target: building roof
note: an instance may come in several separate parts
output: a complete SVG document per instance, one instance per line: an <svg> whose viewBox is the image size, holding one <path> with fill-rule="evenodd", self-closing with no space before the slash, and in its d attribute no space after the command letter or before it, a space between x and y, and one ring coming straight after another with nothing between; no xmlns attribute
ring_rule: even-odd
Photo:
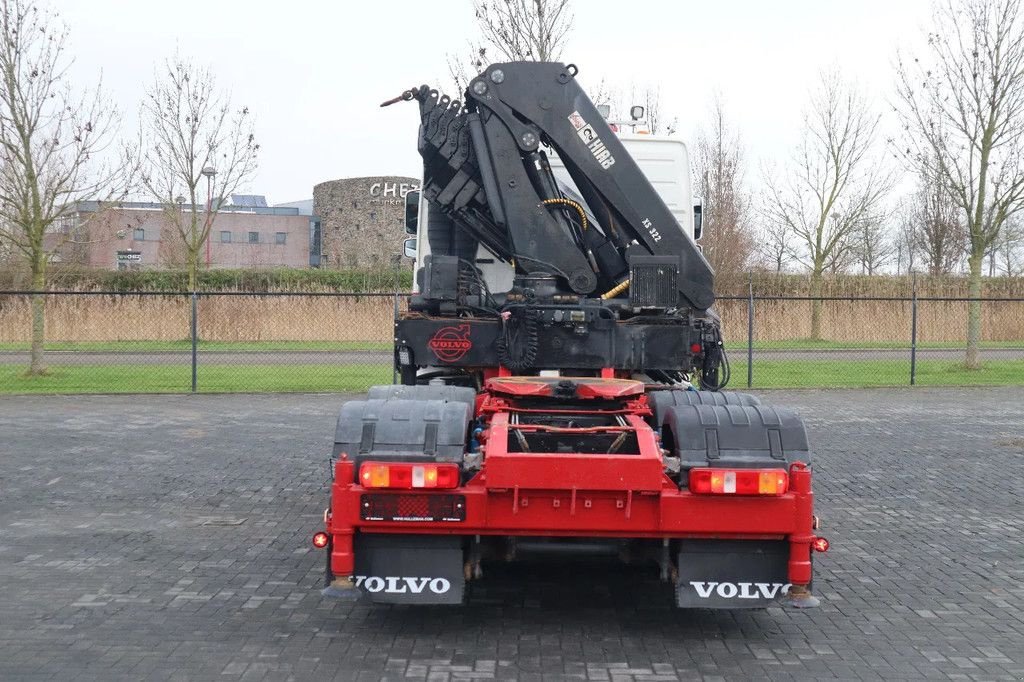
<svg viewBox="0 0 1024 682"><path fill-rule="evenodd" d="M128 201L114 202L82 201L75 204L75 211L82 212L96 212L102 209L142 210L163 210L166 206L158 202L138 202ZM301 211L295 206L243 206L227 204L221 207L218 213L248 213L262 215L310 215ZM194 207L196 211L201 212L205 211L205 205L198 205ZM188 204L181 204L179 208L191 210L192 206Z"/></svg>
<svg viewBox="0 0 1024 682"><path fill-rule="evenodd" d="M228 207L240 207L263 208L268 207L265 195L235 194L231 194L230 201Z"/></svg>
<svg viewBox="0 0 1024 682"><path fill-rule="evenodd" d="M273 205L276 208L294 208L298 209L300 215L312 215L313 211L313 198L281 203Z"/></svg>

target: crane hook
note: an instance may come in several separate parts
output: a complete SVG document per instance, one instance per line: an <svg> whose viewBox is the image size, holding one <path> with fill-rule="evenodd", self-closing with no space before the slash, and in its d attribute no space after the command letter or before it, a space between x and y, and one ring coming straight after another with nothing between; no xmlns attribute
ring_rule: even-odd
<svg viewBox="0 0 1024 682"><path fill-rule="evenodd" d="M408 101L413 99L414 95L414 90L410 89L410 90L405 91L398 96L381 103L379 107L386 107L401 101Z"/></svg>

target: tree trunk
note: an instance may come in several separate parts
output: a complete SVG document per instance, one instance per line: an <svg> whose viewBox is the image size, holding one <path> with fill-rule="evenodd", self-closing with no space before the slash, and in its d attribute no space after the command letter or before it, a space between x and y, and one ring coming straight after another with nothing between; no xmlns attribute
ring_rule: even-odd
<svg viewBox="0 0 1024 682"><path fill-rule="evenodd" d="M822 285L822 272L816 268L812 272L810 283L811 309L811 339L816 340L821 340L821 326L822 304L820 296Z"/></svg>
<svg viewBox="0 0 1024 682"><path fill-rule="evenodd" d="M195 293L197 285L197 275L199 255L198 254L198 250L189 248L188 253L188 290Z"/></svg>
<svg viewBox="0 0 1024 682"><path fill-rule="evenodd" d="M32 295L31 301L32 323L30 365L28 372L28 376L39 376L47 373L44 357L45 311L46 299L45 295L37 293ZM32 283L32 289L37 292L45 290L45 256L40 254L33 257L31 265Z"/></svg>
<svg viewBox="0 0 1024 682"><path fill-rule="evenodd" d="M971 300L968 305L967 344L965 360L965 368L974 370L980 369L979 347L981 338L981 302L977 300ZM982 291L982 272L984 253L980 254L972 254L969 259L969 298L974 299L980 298Z"/></svg>

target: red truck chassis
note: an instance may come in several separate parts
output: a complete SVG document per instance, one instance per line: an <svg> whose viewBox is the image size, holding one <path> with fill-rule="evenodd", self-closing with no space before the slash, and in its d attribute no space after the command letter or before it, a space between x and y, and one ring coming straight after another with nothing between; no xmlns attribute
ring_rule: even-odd
<svg viewBox="0 0 1024 682"><path fill-rule="evenodd" d="M478 398L475 413L483 427L478 430L480 465L460 486L444 489L394 489L362 486L351 454L340 453L335 463L330 508L324 515L326 536L314 541L329 548L329 573L342 586L356 573L355 539L358 534L421 536L487 536L677 540L782 540L789 546L786 573L790 597L811 599L808 589L812 579L812 550L826 551L828 542L816 535L810 469L800 461L788 465L788 489L778 495L699 494L683 488L666 474L665 454L658 434L647 421L652 412L640 383L617 379L595 379L578 386L578 399L594 398L594 407L583 412L578 408L538 407L528 399L541 396L551 385L528 377L493 378ZM617 454L515 451L510 446L529 436L585 438L600 434L629 442L629 452ZM558 427L543 423L546 416L580 414L608 421L598 426Z"/></svg>

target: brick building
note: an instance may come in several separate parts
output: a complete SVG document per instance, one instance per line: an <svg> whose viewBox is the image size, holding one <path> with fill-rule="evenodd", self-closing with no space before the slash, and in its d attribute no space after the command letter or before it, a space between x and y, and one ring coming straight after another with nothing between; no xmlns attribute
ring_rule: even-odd
<svg viewBox="0 0 1024 682"><path fill-rule="evenodd" d="M401 261L404 232L404 200L409 191L419 188L419 179L400 176L372 176L331 180L314 186L312 213L320 219L320 250L322 267L333 268L390 266Z"/></svg>
<svg viewBox="0 0 1024 682"><path fill-rule="evenodd" d="M181 266L184 262L182 245L175 228L159 204L140 202L122 202L110 207L93 202L84 202L56 228L52 241L61 244L55 253L59 261L100 268L156 268ZM202 255L203 261L213 268L232 268L309 267L311 258L310 242L316 219L297 207L267 207L265 201L256 200L246 204L225 206L216 215L208 246Z"/></svg>

